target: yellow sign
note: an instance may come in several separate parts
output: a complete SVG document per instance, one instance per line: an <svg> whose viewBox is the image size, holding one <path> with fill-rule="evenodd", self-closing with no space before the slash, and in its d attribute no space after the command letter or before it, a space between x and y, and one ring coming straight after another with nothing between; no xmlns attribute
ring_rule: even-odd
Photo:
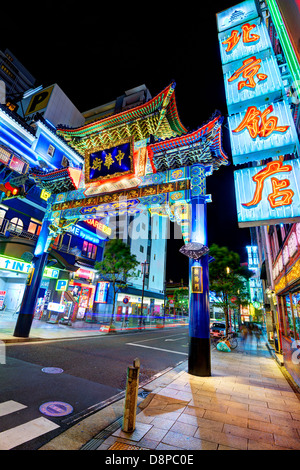
<svg viewBox="0 0 300 470"><path fill-rule="evenodd" d="M190 269L192 269L192 293L203 293L203 289L202 272L202 267L200 266L194 266Z"/></svg>
<svg viewBox="0 0 300 470"><path fill-rule="evenodd" d="M32 96L29 104L25 114L26 116L29 115L33 114L46 108L47 105L54 87L54 85L51 86L45 89L41 90Z"/></svg>
<svg viewBox="0 0 300 470"><path fill-rule="evenodd" d="M50 198L51 194L51 192L49 192L44 189L42 189L40 196L40 198L46 201Z"/></svg>

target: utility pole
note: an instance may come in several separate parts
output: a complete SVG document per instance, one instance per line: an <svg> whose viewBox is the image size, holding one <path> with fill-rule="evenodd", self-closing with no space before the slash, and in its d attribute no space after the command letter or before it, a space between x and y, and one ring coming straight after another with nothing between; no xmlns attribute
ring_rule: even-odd
<svg viewBox="0 0 300 470"><path fill-rule="evenodd" d="M142 328L143 318L143 311L144 293L144 288L145 282L146 268L148 272L148 269L149 263L145 262L141 263L142 267L143 277L142 294L141 309L140 327L141 328Z"/></svg>

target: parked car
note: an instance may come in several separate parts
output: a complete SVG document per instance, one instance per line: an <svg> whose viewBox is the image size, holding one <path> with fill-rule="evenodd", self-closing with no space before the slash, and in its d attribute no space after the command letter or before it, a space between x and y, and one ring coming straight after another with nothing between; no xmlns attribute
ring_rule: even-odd
<svg viewBox="0 0 300 470"><path fill-rule="evenodd" d="M222 322L215 322L213 323L212 323L210 331L211 331L211 335L214 336L220 337L225 336L226 332L226 324Z"/></svg>

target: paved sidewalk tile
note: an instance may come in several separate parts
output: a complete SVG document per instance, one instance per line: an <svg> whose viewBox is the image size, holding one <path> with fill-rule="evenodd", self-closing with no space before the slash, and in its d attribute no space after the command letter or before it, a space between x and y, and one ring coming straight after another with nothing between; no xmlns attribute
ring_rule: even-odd
<svg viewBox="0 0 300 470"><path fill-rule="evenodd" d="M137 415L136 430L130 435L119 430L98 448L107 449L115 442L127 442L144 448L161 450L300 450L300 405L299 396L287 380L265 346L261 344L257 350L252 343L244 350L240 348L229 353L220 352L216 350L212 350L212 377L198 377L188 374L186 362L177 374L173 373L171 381L158 384L158 388L153 387L152 391L153 397L148 406Z"/></svg>

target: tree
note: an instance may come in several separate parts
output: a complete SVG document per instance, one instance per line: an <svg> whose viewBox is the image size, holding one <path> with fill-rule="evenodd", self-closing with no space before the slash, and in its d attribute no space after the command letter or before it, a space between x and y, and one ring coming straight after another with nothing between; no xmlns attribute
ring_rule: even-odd
<svg viewBox="0 0 300 470"><path fill-rule="evenodd" d="M238 253L231 251L226 247L220 247L214 243L210 248L210 254L214 259L209 266L209 273L210 289L216 293L218 301L214 304L223 310L226 324L226 336L228 335L229 327L229 316L228 314L231 303L230 298L235 295L239 304L249 304L249 292L247 282L254 273L244 266L241 266L240 261L240 257Z"/></svg>
<svg viewBox="0 0 300 470"><path fill-rule="evenodd" d="M188 309L189 293L188 288L176 288L174 292L174 304L175 308L180 310L180 312L184 311L184 312L188 311Z"/></svg>
<svg viewBox="0 0 300 470"><path fill-rule="evenodd" d="M107 242L103 260L95 263L95 267L98 271L102 280L108 281L111 283L113 292L113 302L112 313L110 321L110 326L112 326L114 319L116 295L119 291L127 287L129 278L136 277L134 270L140 263L136 260L136 256L131 254L129 246L119 239L113 239Z"/></svg>

